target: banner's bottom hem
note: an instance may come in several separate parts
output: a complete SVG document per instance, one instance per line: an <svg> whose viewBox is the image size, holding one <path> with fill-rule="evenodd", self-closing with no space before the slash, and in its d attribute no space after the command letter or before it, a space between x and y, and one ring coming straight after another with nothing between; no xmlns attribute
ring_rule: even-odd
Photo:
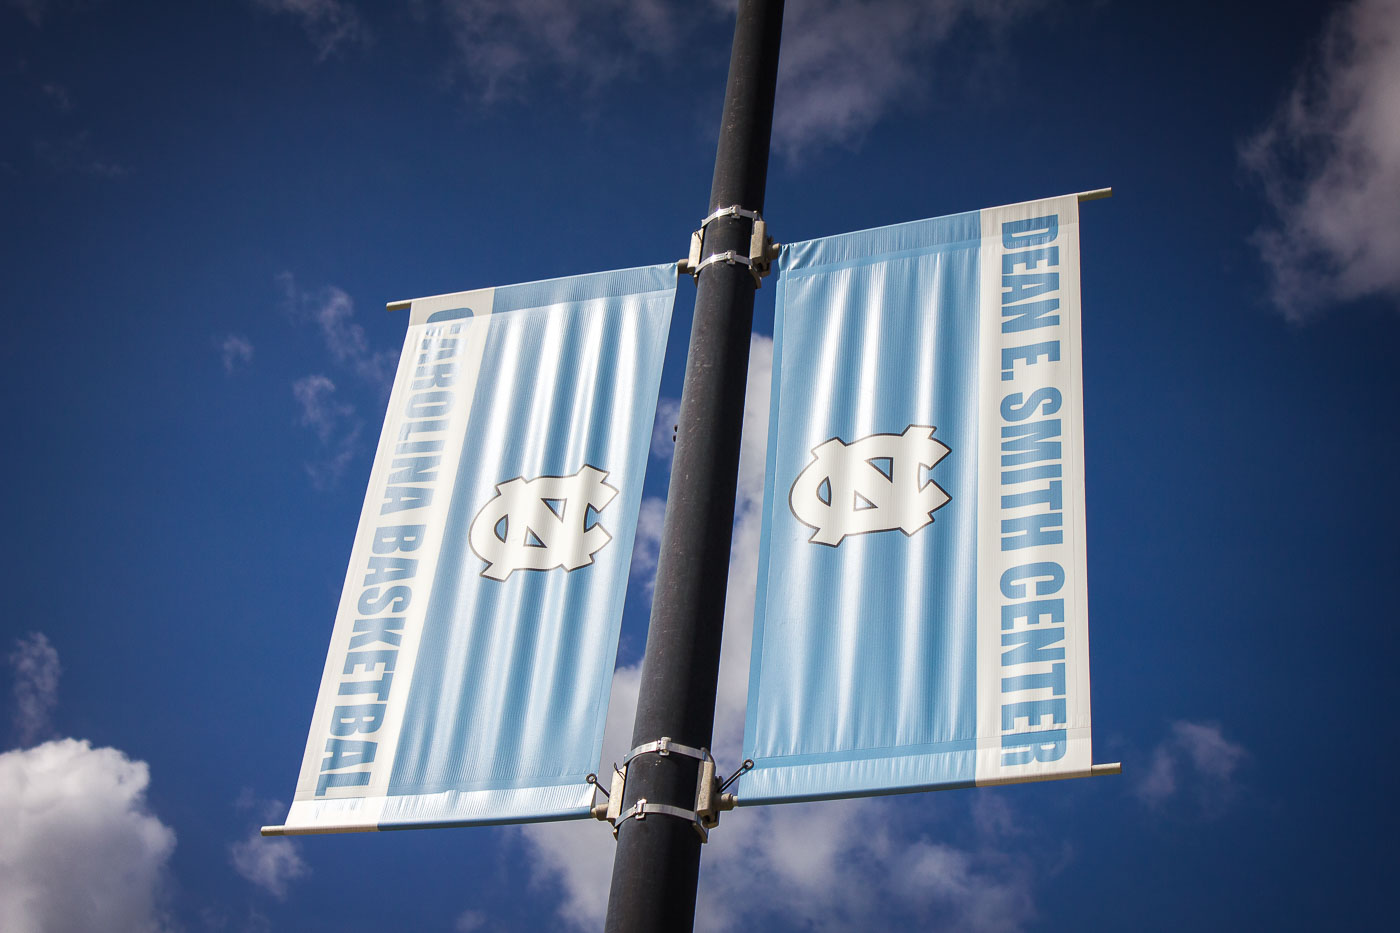
<svg viewBox="0 0 1400 933"><path fill-rule="evenodd" d="M1013 774L977 774L977 749L969 748L930 754L832 761L826 760L777 765L758 760L756 768L741 777L736 797L738 806L748 806L881 796L1068 779L1121 773L1121 764L1093 765L1091 743L1087 734L1070 739L1070 754L1055 767L1039 766Z"/></svg>
<svg viewBox="0 0 1400 933"><path fill-rule="evenodd" d="M303 835L500 825L581 819L590 815L594 792L593 786L564 785L558 786L394 796L354 797L331 800L294 800L285 824L262 827L263 836Z"/></svg>

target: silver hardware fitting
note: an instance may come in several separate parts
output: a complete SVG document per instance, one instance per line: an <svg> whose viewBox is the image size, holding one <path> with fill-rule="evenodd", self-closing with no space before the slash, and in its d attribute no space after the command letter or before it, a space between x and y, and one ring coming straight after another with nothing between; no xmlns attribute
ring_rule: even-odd
<svg viewBox="0 0 1400 933"><path fill-rule="evenodd" d="M749 257L741 255L732 249L721 253L713 254L703 260L696 266L694 275L698 277L699 271L709 265L720 262L732 264L741 264L753 269L753 262Z"/></svg>
<svg viewBox="0 0 1400 933"><path fill-rule="evenodd" d="M627 753L623 760L624 767L632 760L642 754L654 753L664 757L674 753L704 761L712 759L708 749L694 747L673 742L668 736L657 740L637 746Z"/></svg>
<svg viewBox="0 0 1400 933"><path fill-rule="evenodd" d="M708 842L708 828L701 821L697 812L663 804L650 803L644 798L639 798L636 803L618 818L613 825L613 834L615 839L620 825L628 819L645 820L646 816L652 813L666 815L686 820L694 826L703 843Z"/></svg>
<svg viewBox="0 0 1400 933"><path fill-rule="evenodd" d="M630 751L624 759L621 767L614 765L610 791L603 790L596 774L587 775L586 781L604 795L605 800L592 807L590 813L596 820L609 822L615 839L621 824L629 819L643 820L651 812L685 820L691 823L703 842L708 842L709 830L717 826L721 812L734 809L737 803L737 795L725 792L739 776L755 766L750 758L733 774L723 781L716 776L716 764L708 750L673 742L668 736L658 740L640 745ZM653 803L640 798L627 810L623 810L627 768L633 759L646 753L667 756L674 754L697 759L700 763L697 779L695 806L692 810L665 804Z"/></svg>
<svg viewBox="0 0 1400 933"><path fill-rule="evenodd" d="M737 216L752 220L763 220L758 212L745 209L736 204L731 206L718 209L702 220L701 225L702 230L715 220L728 216Z"/></svg>
<svg viewBox="0 0 1400 933"><path fill-rule="evenodd" d="M738 205L732 205L715 211L702 220L700 228L691 234L688 258L678 261L678 269L682 272L687 272L697 279L701 270L710 264L721 262L747 266L752 274L756 287L761 287L761 279L770 273L772 261L779 255L779 246L766 234L766 223L758 212L745 209ZM718 219L733 216L751 220L752 226L748 255L744 255L738 251L729 250L702 258L705 232L709 224Z"/></svg>

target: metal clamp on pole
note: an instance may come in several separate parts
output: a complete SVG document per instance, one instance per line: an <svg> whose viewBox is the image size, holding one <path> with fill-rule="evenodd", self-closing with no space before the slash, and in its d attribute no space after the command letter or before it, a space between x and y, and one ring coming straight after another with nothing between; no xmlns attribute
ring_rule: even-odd
<svg viewBox="0 0 1400 933"><path fill-rule="evenodd" d="M670 816L682 819L692 824L701 839L702 843L708 842L708 830L700 821L695 811L689 811L671 805L650 803L644 798L639 798L634 805L614 823L613 830L614 838L616 838L619 826L628 819L644 820L648 814L652 813Z"/></svg>
<svg viewBox="0 0 1400 933"><path fill-rule="evenodd" d="M625 756L621 767L615 765L610 791L604 791L596 774L589 774L585 780L604 796L605 800L593 806L589 812L596 820L609 822L616 840L619 826L628 819L643 820L648 813L657 813L683 819L692 823L703 842L708 842L708 830L718 826L720 813L736 808L737 796L724 791L741 775L755 765L750 758L723 782L717 777L715 761L708 750L672 742L668 736L636 747ZM697 759L701 762L697 780L694 810L664 804L652 803L642 798L624 812L622 808L628 765L634 758L646 754L668 755L675 754Z"/></svg>
<svg viewBox="0 0 1400 933"><path fill-rule="evenodd" d="M736 204L716 210L701 221L700 228L691 234L688 257L678 262L679 270L690 274L697 279L701 270L706 266L716 262L746 265L754 277L755 287L761 287L761 279L770 273L772 261L778 256L780 248L766 233L766 223L759 212L746 209ZM714 221L730 215L751 221L752 225L748 255L744 256L734 249L702 258L705 230Z"/></svg>
<svg viewBox="0 0 1400 933"><path fill-rule="evenodd" d="M733 264L739 264L747 266L752 270L753 266L752 260L733 250L729 250L722 253L713 254L698 263L695 269L694 275L698 276L699 272L707 266L715 263L722 262Z"/></svg>
<svg viewBox="0 0 1400 933"><path fill-rule="evenodd" d="M664 757L673 753L703 761L713 760L708 749L694 747L673 742L668 736L637 746L627 753L623 760L624 766L640 755L654 753Z"/></svg>
<svg viewBox="0 0 1400 933"><path fill-rule="evenodd" d="M751 220L762 220L761 216L758 212L745 209L736 204L716 210L702 220L700 229L704 230L711 222L725 216L737 216Z"/></svg>

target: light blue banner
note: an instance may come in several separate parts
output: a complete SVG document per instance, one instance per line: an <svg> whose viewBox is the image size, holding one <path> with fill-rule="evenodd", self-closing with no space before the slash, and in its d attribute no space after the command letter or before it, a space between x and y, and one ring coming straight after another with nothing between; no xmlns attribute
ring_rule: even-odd
<svg viewBox="0 0 1400 933"><path fill-rule="evenodd" d="M744 752L757 763L738 786L741 804L768 803L1061 777L1088 771L1088 655L1082 596L1082 459L1079 455L1077 203L1069 198L934 219L787 245L780 256L767 470ZM1026 609L1025 580L1053 598ZM1008 534L1019 523L1032 530L1028 538ZM1055 424L1028 418L1054 410Z"/></svg>
<svg viewBox="0 0 1400 933"><path fill-rule="evenodd" d="M356 542L294 802L284 832L320 832L565 819L587 815L593 792L583 779L598 766L627 578L676 280L675 265L662 265L416 300Z"/></svg>

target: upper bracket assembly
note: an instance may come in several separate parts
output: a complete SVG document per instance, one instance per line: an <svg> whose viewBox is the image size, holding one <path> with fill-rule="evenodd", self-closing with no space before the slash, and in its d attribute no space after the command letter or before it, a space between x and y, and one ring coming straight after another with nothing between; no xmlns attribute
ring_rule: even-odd
<svg viewBox="0 0 1400 933"><path fill-rule="evenodd" d="M745 209L738 205L732 205L717 210L702 220L700 228L691 234L688 258L678 261L678 269L698 279L699 272L707 265L722 262L747 266L753 276L756 287L761 287L761 279L771 272L771 262L779 255L779 247L766 232L766 223L758 212ZM736 250L727 250L702 258L705 234L708 224L729 215L750 220L752 227L747 256Z"/></svg>
<svg viewBox="0 0 1400 933"><path fill-rule="evenodd" d="M611 823L615 839L622 823L629 819L644 820L648 814L656 813L684 819L691 823L703 842L708 842L708 831L718 825L720 813L734 808L737 802L736 795L724 792L740 775L754 766L753 760L746 760L739 770L722 782L717 776L715 762L707 749L689 746L674 742L668 736L634 747L626 756L621 767L615 765L610 791L603 791L596 775L589 774L586 781L604 794L605 801L594 806L591 811L593 818ZM700 763L693 811L666 804L655 803L642 798L624 811L623 804L628 766L633 759L646 753L667 756L674 754L697 759Z"/></svg>

